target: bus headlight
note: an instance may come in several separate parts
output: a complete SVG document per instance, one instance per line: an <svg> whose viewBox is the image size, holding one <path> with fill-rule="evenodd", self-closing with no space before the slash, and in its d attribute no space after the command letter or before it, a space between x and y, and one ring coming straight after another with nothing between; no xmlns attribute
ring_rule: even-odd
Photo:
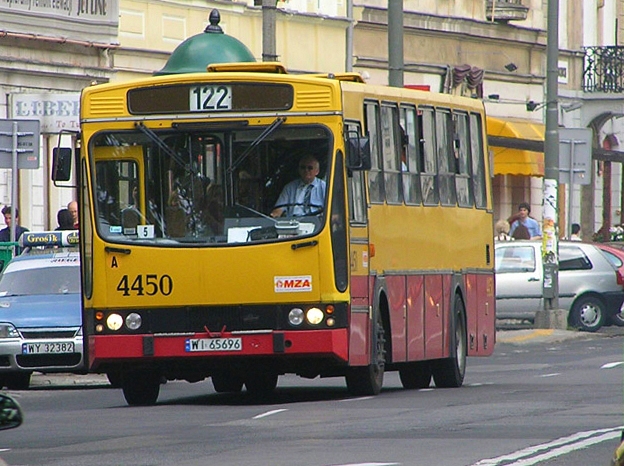
<svg viewBox="0 0 624 466"><path fill-rule="evenodd" d="M140 315L137 313L132 313L128 314L125 320L126 325L128 329L132 330L136 330L139 329L142 323L142 319Z"/></svg>
<svg viewBox="0 0 624 466"><path fill-rule="evenodd" d="M0 338L17 338L20 336L18 331L17 330L12 324L8 323L0 323Z"/></svg>
<svg viewBox="0 0 624 466"><path fill-rule="evenodd" d="M294 326L298 326L302 324L304 319L304 313L302 309L298 308L294 308L289 312L288 317L289 323Z"/></svg>
<svg viewBox="0 0 624 466"><path fill-rule="evenodd" d="M315 307L308 309L306 313L306 318L309 324L313 325L317 325L321 323L323 321L324 317L324 313L318 308Z"/></svg>
<svg viewBox="0 0 624 466"><path fill-rule="evenodd" d="M107 328L113 331L117 331L118 330L122 327L123 323L123 319L121 315L114 313L112 314L111 314L107 317L106 322Z"/></svg>

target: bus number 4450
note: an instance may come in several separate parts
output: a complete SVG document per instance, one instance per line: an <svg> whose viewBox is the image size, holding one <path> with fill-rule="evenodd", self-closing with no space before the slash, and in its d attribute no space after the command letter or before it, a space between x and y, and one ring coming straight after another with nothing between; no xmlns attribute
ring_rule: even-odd
<svg viewBox="0 0 624 466"><path fill-rule="evenodd" d="M123 276L117 286L116 290L126 296L134 295L139 296L153 296L159 294L166 296L170 295L173 289L173 279L168 275L163 275L159 277L157 274L140 274L135 277Z"/></svg>

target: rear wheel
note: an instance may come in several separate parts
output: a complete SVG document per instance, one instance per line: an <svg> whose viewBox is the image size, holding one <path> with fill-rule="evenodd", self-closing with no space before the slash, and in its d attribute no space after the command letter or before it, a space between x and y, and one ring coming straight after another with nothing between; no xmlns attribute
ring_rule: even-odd
<svg viewBox="0 0 624 466"><path fill-rule="evenodd" d="M443 388L451 388L460 387L463 383L466 367L467 339L465 321L465 310L463 302L460 296L456 294L453 313L454 319L454 327L455 331L452 343L454 350L449 358L432 362L432 372L436 387Z"/></svg>
<svg viewBox="0 0 624 466"><path fill-rule="evenodd" d="M265 372L259 372L249 376L244 383L247 391L254 396L260 396L267 395L274 391L277 385L278 379L278 374L271 371L267 371Z"/></svg>
<svg viewBox="0 0 624 466"><path fill-rule="evenodd" d="M384 348L385 342L385 334L381 314L378 309L373 320L371 365L361 367L353 367L348 370L346 377L346 381L348 390L351 394L359 396L365 396L376 395L380 393L383 383L385 364L385 352Z"/></svg>
<svg viewBox="0 0 624 466"><path fill-rule="evenodd" d="M619 327L624 327L624 313L620 312L612 316L608 319L610 323Z"/></svg>
<svg viewBox="0 0 624 466"><path fill-rule="evenodd" d="M588 296L584 296L575 301L571 309L569 319L571 325L581 330L589 332L595 332L601 328L605 322L606 310L604 302L597 296L590 295Z"/></svg>
<svg viewBox="0 0 624 466"><path fill-rule="evenodd" d="M4 382L8 389L15 390L25 390L29 388L32 372L14 372L3 376Z"/></svg>
<svg viewBox="0 0 624 466"><path fill-rule="evenodd" d="M160 377L158 373L154 372L130 372L123 375L122 386L124 397L129 405L134 406L149 406L155 404L158 398L160 389Z"/></svg>
<svg viewBox="0 0 624 466"><path fill-rule="evenodd" d="M420 389L427 388L430 386L432 375L431 366L429 362L419 362L415 363L409 363L400 369L399 370L399 374L401 382L404 388L409 389Z"/></svg>
<svg viewBox="0 0 624 466"><path fill-rule="evenodd" d="M243 386L244 382L241 378L227 372L217 372L219 373L214 373L211 377L214 390L218 393L237 393L241 391Z"/></svg>

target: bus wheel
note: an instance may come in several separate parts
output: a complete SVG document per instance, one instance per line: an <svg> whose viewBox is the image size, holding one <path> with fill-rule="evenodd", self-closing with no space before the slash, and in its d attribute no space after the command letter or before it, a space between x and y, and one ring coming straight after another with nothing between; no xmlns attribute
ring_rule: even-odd
<svg viewBox="0 0 624 466"><path fill-rule="evenodd" d="M244 383L242 379L230 373L226 372L218 372L213 374L212 374L211 378L214 389L217 393L237 393L241 391Z"/></svg>
<svg viewBox="0 0 624 466"><path fill-rule="evenodd" d="M410 363L399 369L399 374L401 382L404 388L409 389L418 389L429 388L432 376L431 365L427 362L418 362L416 363Z"/></svg>
<svg viewBox="0 0 624 466"><path fill-rule="evenodd" d="M250 375L244 382L246 389L251 395L267 395L273 391L276 388L278 380L278 374L271 371L260 372Z"/></svg>
<svg viewBox="0 0 624 466"><path fill-rule="evenodd" d="M5 384L9 390L24 390L28 389L30 384L31 378L31 372L13 372L4 376Z"/></svg>
<svg viewBox="0 0 624 466"><path fill-rule="evenodd" d="M384 349L385 341L385 334L381 316L381 313L377 310L372 334L373 340L372 344L373 352L371 356L372 362L370 365L362 367L353 367L348 370L346 377L347 389L351 394L359 396L366 396L377 395L380 393L383 383L385 363L385 353Z"/></svg>
<svg viewBox="0 0 624 466"><path fill-rule="evenodd" d="M159 395L160 387L160 377L158 373L154 372L130 372L124 374L122 381L122 390L127 403L132 406L147 406L155 404Z"/></svg>
<svg viewBox="0 0 624 466"><path fill-rule="evenodd" d="M454 323L455 333L451 344L454 345L454 353L447 359L440 360L433 362L432 371L436 387L441 388L451 388L460 387L463 383L466 367L467 341L465 322L465 311L463 302L460 296L456 294L454 306Z"/></svg>

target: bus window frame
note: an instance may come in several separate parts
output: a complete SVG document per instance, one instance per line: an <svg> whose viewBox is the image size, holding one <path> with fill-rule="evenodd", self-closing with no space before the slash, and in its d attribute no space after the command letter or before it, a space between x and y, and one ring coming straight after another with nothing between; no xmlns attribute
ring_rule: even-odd
<svg viewBox="0 0 624 466"><path fill-rule="evenodd" d="M355 171L347 170L347 192L349 212L349 221L351 225L356 226L366 225L368 221L367 214L367 204L364 172L359 170ZM348 134L355 133L362 135L362 127L360 122L354 121L345 121L345 128Z"/></svg>
<svg viewBox="0 0 624 466"><path fill-rule="evenodd" d="M382 166L384 185L385 200L387 204L394 205L399 205L403 203L401 181L401 137L399 129L399 110L398 103L382 101L380 107L381 140L382 156Z"/></svg>
<svg viewBox="0 0 624 466"><path fill-rule="evenodd" d="M435 111L436 133L436 149L438 165L438 193L440 205L452 207L457 205L457 197L455 189L455 177L456 173L455 166L454 147L452 121L452 111L448 108L440 107L436 107Z"/></svg>
<svg viewBox="0 0 624 466"><path fill-rule="evenodd" d="M422 140L422 133L419 122L417 106L408 104L400 104L400 124L404 131L407 138L405 164L405 169L402 173L403 202L407 205L422 205L422 199L420 177L421 165L420 161L421 157L419 153L420 149L420 145L415 142Z"/></svg>
<svg viewBox="0 0 624 466"><path fill-rule="evenodd" d="M383 204L385 201L385 191L383 179L383 174L379 135L381 134L380 125L380 106L378 101L367 99L364 102L365 129L369 136L371 153L371 168L368 172L368 184L369 202L372 204Z"/></svg>
<svg viewBox="0 0 624 466"><path fill-rule="evenodd" d="M421 192L423 205L428 206L435 206L439 205L438 181L437 176L438 167L436 153L436 136L435 113L435 107L424 105L418 107L421 119L422 137L420 141L422 160L421 173L420 177L421 183Z"/></svg>
<svg viewBox="0 0 624 466"><path fill-rule="evenodd" d="M468 112L461 110L454 110L452 114L453 124L453 149L456 161L456 165L455 186L457 205L462 208L472 208L474 205L473 187L471 181L471 148L470 139L469 116ZM463 138L460 132L462 130L460 121L464 122L463 131L464 129ZM460 192L467 192L467 197L460 196Z"/></svg>

